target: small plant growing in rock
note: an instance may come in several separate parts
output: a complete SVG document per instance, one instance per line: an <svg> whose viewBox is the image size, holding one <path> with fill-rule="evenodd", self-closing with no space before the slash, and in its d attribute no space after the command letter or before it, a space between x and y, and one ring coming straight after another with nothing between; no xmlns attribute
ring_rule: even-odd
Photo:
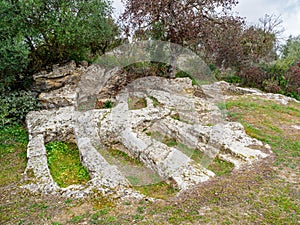
<svg viewBox="0 0 300 225"><path fill-rule="evenodd" d="M181 121L180 115L177 113L171 116L171 118L173 118L175 120Z"/></svg>
<svg viewBox="0 0 300 225"><path fill-rule="evenodd" d="M160 104L157 98L153 97L154 96L149 96L149 97L153 102L153 106L156 107L160 105Z"/></svg>
<svg viewBox="0 0 300 225"><path fill-rule="evenodd" d="M145 98L132 97L128 99L128 106L129 110L134 110L141 109L147 107L147 102Z"/></svg>
<svg viewBox="0 0 300 225"><path fill-rule="evenodd" d="M114 104L111 100L108 100L104 102L100 100L97 100L95 104L95 109L108 109L113 108Z"/></svg>
<svg viewBox="0 0 300 225"><path fill-rule="evenodd" d="M113 102L109 100L108 100L104 102L104 108L108 109L109 108L113 108Z"/></svg>

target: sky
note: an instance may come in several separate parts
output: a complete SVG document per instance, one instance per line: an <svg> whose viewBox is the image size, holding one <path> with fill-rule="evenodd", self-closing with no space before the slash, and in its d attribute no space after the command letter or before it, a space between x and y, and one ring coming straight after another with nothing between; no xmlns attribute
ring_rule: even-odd
<svg viewBox="0 0 300 225"><path fill-rule="evenodd" d="M296 36L300 35L300 0L239 0L239 4L234 8L234 11L237 11L241 17L246 17L246 21L250 24L258 24L258 19L264 17L265 14L272 15L280 16L283 21L282 25L285 30L283 35L286 39L290 35Z"/></svg>
<svg viewBox="0 0 300 225"><path fill-rule="evenodd" d="M257 24L260 18L264 17L265 14L271 15L280 16L283 21L282 25L285 30L281 38L287 39L290 35L295 36L300 35L300 0L239 0L239 4L232 10L240 16L244 17L249 25ZM115 14L120 14L123 8L122 5L121 0L113 0L113 6L115 9Z"/></svg>

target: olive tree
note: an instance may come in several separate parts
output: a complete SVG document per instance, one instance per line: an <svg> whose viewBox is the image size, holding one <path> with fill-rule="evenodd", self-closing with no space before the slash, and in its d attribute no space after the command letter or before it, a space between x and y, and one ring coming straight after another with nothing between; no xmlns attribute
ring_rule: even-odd
<svg viewBox="0 0 300 225"><path fill-rule="evenodd" d="M115 37L118 32L118 29L111 17L112 9L110 1L106 0L34 0L28 1L18 0L2 0L0 3L0 46L1 61L0 72L2 81L8 77L12 77L21 72L25 69L27 73L32 73L51 64L73 59L77 61L89 58L99 52L105 52L109 44Z"/></svg>

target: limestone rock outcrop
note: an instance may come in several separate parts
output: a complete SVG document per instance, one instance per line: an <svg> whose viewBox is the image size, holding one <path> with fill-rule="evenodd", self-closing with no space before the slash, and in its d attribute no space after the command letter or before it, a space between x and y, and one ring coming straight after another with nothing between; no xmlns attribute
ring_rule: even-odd
<svg viewBox="0 0 300 225"><path fill-rule="evenodd" d="M161 178L175 186L180 190L188 189L215 176L214 172L208 169L209 164L217 157L225 161L233 163L236 169L253 163L258 160L266 158L272 153L270 147L255 139L249 137L245 132L241 124L226 121L224 114L215 104L224 101L224 89L230 89L228 85L220 83L208 85L202 87L205 98L198 95L199 87L192 85L192 81L188 78L167 79L160 77L148 77L137 79L122 89L114 98L114 107L107 109L87 109L81 106L82 101L89 101L89 97L103 92L115 77L116 71L103 71L96 66L87 69L88 73L100 71L104 75L96 90L90 90L88 84L98 81L85 76L86 86L77 86L77 91L87 90L79 102L74 103L74 98L79 97L75 90L66 94L62 89L59 93L61 98L67 98L69 93L71 97L70 106L28 113L26 120L29 133L28 156L28 162L25 174L29 183L24 186L32 190L48 193L59 193L69 196L82 196L94 190L100 191L104 194L113 194L117 196L123 196L127 195L141 197L138 193L130 189L132 185L117 165L110 164L105 157L100 154L96 147L107 148L117 148L157 173ZM91 179L86 186L71 186L67 188L60 188L52 178L47 165L47 159L44 143L54 140L69 141L76 142L79 150L81 162L87 169L90 175ZM170 146L163 139L172 139L177 145ZM193 155L200 154L204 155L200 161L194 160ZM189 152L184 151L180 146L184 146Z"/></svg>
<svg viewBox="0 0 300 225"><path fill-rule="evenodd" d="M56 108L74 105L74 102L76 97L75 92L76 88L81 76L86 70L88 68L86 63L82 63L78 67L75 62L71 61L63 66L54 65L51 72L46 71L42 71L38 73L33 75L34 83L33 91L40 93L38 97L44 108L48 109L52 108Z"/></svg>

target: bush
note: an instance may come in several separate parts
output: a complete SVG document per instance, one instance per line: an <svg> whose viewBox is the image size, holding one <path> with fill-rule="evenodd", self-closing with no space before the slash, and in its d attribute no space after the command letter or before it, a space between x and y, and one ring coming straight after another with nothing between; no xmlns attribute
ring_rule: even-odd
<svg viewBox="0 0 300 225"><path fill-rule="evenodd" d="M299 100L300 100L300 62L295 65L290 67L290 68L285 75L285 79L287 80L286 89L286 94Z"/></svg>
<svg viewBox="0 0 300 225"><path fill-rule="evenodd" d="M282 59L266 64L265 63L252 66L244 66L238 74L242 80L242 84L246 86L255 87L267 92L284 94L288 96L293 97L299 100L300 98L300 63L295 63L288 59Z"/></svg>
<svg viewBox="0 0 300 225"><path fill-rule="evenodd" d="M226 81L226 82L235 84L240 83L241 83L241 79L237 74L235 70L231 69L229 69L229 68L221 72L220 70L216 70L215 73L216 76L218 76L217 79Z"/></svg>
<svg viewBox="0 0 300 225"><path fill-rule="evenodd" d="M25 120L25 116L29 111L36 110L40 108L40 106L35 96L34 96L32 92L23 91L20 91L16 92L8 93L7 95L3 94L0 95L0 103L1 107L0 116L0 126L3 126L7 124L16 124Z"/></svg>
<svg viewBox="0 0 300 225"><path fill-rule="evenodd" d="M278 81L273 79L267 79L269 80L265 80L263 83L263 87L264 91L274 93L282 93L282 90L280 86Z"/></svg>
<svg viewBox="0 0 300 225"><path fill-rule="evenodd" d="M266 79L267 81L268 76L265 70L260 66L251 66L247 65L242 67L241 71L239 71L238 76L241 78L242 84L247 86L261 88L263 87L263 83Z"/></svg>

